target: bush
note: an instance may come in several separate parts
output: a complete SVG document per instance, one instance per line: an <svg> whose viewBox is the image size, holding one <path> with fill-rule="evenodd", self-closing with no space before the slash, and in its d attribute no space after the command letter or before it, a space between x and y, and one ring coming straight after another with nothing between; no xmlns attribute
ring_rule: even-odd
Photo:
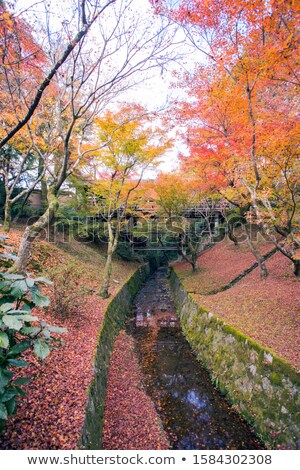
<svg viewBox="0 0 300 470"><path fill-rule="evenodd" d="M82 287L80 287L80 280L82 272L78 267L75 262L70 262L63 265L55 266L47 270L46 274L53 282L53 298L51 304L51 310L53 314L63 320L69 318L73 315L78 313L78 308L80 304L80 297L82 293Z"/></svg>
<svg viewBox="0 0 300 470"><path fill-rule="evenodd" d="M67 330L49 325L31 313L34 307L44 308L49 305L49 298L42 295L40 289L40 284L52 284L49 280L43 277L32 278L29 274L23 275L0 271L0 278L0 400L0 431L2 431L9 416L15 413L19 397L26 395L22 387L31 379L27 377L14 378L14 371L27 366L29 364L20 358L26 350L32 349L35 355L42 359L46 358L50 352L50 347L55 339L51 333L61 333ZM1 259L6 257L8 262L14 258L10 253L1 253ZM6 237L0 236L0 246L2 249L6 242Z"/></svg>

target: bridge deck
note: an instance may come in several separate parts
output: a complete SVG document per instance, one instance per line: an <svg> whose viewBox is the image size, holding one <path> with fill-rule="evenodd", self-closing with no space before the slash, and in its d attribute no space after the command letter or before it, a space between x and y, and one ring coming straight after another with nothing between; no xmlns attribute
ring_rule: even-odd
<svg viewBox="0 0 300 470"><path fill-rule="evenodd" d="M140 247L138 248L134 248L133 251L176 251L179 249L176 247L148 247L142 248L144 247Z"/></svg>

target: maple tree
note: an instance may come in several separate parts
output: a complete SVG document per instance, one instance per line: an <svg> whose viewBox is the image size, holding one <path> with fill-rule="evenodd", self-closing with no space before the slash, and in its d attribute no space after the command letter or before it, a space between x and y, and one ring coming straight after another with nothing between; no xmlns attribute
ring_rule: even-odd
<svg viewBox="0 0 300 470"><path fill-rule="evenodd" d="M82 44L83 40L93 25L104 12L108 8L116 2L116 0L108 0L103 4L97 1L92 7L87 0L82 0L78 8L76 6L73 16L71 23L76 24L74 32L70 24L67 32L67 36L64 42L61 36L60 40L62 46L61 51L57 58L54 53L55 60L49 70L42 71L40 75L42 78L37 85L33 86L30 90L30 96L24 89L22 82L18 82L19 93L24 98L25 104L21 110L15 106L15 93L9 87L8 114L13 106L17 119L12 120L4 135L1 135L0 148L4 147L29 121L36 110L45 91L61 67L76 48L76 46ZM41 46L33 54L32 47L29 47L29 55L24 57L19 57L23 52L22 44L28 41L22 41L22 35L20 43L19 36L16 41L14 27L17 27L17 33L24 31L24 25L28 29L26 23L20 19L16 19L13 13L8 12L4 5L0 5L0 22L5 40L2 44L1 50L2 56L2 67L6 83L9 84L8 71L14 76L16 67L20 70L26 70L29 57L29 65L36 67L35 57L41 50ZM66 19L67 23L71 22ZM17 61L15 56L17 53Z"/></svg>
<svg viewBox="0 0 300 470"><path fill-rule="evenodd" d="M47 58L41 47L34 38L31 27L25 19L11 13L2 2L0 6L0 58L0 105L2 124L0 131L0 139L5 139L11 128L21 121L24 114L28 109L28 103L33 99L33 95L40 85L43 74L43 68L47 67ZM35 178L32 171L34 164L34 154L27 130L24 126L18 134L12 137L9 142L1 145L0 154L0 172L5 193L4 231L9 231L11 223L11 210L14 204L21 200L26 200L30 193L40 181L39 175ZM26 187L21 185L26 182Z"/></svg>
<svg viewBox="0 0 300 470"><path fill-rule="evenodd" d="M186 87L193 100L179 107L178 114L188 127L188 143L191 153L190 161L186 163L189 168L195 167L201 183L210 191L220 193L229 199L251 218L272 241L279 250L293 262L295 274L299 276L299 191L296 181L299 174L297 136L299 132L299 108L298 104L299 82L298 70L299 60L299 32L297 26L300 12L295 2L263 1L248 2L242 0L231 2L225 0L204 2L183 0L176 8L169 7L167 2L153 2L158 12L165 15L182 24L194 46L207 56L207 62L196 70L192 78L182 77L181 86Z"/></svg>
<svg viewBox="0 0 300 470"><path fill-rule="evenodd" d="M157 164L158 160L170 146L171 142L165 138L161 130L152 128L150 115L140 105L125 105L116 113L108 111L101 117L94 118L99 142L103 149L95 153L98 169L98 178L93 181L90 187L90 193L94 197L95 213L100 214L106 223L108 234L107 258L103 276L103 283L100 290L101 296L105 298L109 296L109 288L112 269L112 258L118 244L121 228L124 223L131 200L132 194L139 186L146 170L152 165Z"/></svg>
<svg viewBox="0 0 300 470"><path fill-rule="evenodd" d="M22 120L23 115L27 112L29 103L34 97L35 90L39 88L43 75L42 69L47 66L47 59L41 47L34 38L30 26L26 20L16 16L7 9L4 4L0 4L0 91L1 113L2 125L0 131L0 139L3 140L13 127ZM0 146L1 150L9 141L5 141Z"/></svg>

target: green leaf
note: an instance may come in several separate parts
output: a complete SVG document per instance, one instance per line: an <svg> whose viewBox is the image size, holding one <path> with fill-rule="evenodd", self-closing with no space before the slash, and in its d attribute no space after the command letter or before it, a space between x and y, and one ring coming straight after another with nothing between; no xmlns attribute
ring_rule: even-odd
<svg viewBox="0 0 300 470"><path fill-rule="evenodd" d="M13 366L15 367L22 368L20 367L25 367L29 365L28 362L22 360L12 359L8 359L8 363Z"/></svg>
<svg viewBox="0 0 300 470"><path fill-rule="evenodd" d="M25 310L21 309L17 310L11 310L7 313L10 315L10 314L14 314L14 316L19 317L17 316L21 317L23 315L17 315L20 314L25 314L29 313Z"/></svg>
<svg viewBox="0 0 300 470"><path fill-rule="evenodd" d="M68 330L65 328L49 325L48 324L48 329L50 332L59 333L66 333Z"/></svg>
<svg viewBox="0 0 300 470"><path fill-rule="evenodd" d="M49 298L42 295L37 292L33 291L30 291L31 298L32 300L35 304L36 305L40 307L45 307L49 305L50 304L50 300Z"/></svg>
<svg viewBox="0 0 300 470"><path fill-rule="evenodd" d="M21 289L16 288L12 288L10 292L12 296L16 299L19 299L23 297L24 293Z"/></svg>
<svg viewBox="0 0 300 470"><path fill-rule="evenodd" d="M0 401L3 403L8 401L12 398L17 395L17 392L15 388L11 387L9 389L5 390L5 391L0 398Z"/></svg>
<svg viewBox="0 0 300 470"><path fill-rule="evenodd" d="M13 415L16 409L16 401L15 397L13 397L8 401L7 400L6 405L7 411L9 415Z"/></svg>
<svg viewBox="0 0 300 470"><path fill-rule="evenodd" d="M28 322L34 321L38 321L38 317L33 316L29 315L25 315L27 314L23 315L16 315L15 318Z"/></svg>
<svg viewBox="0 0 300 470"><path fill-rule="evenodd" d="M5 332L1 331L0 332L0 347L4 348L8 348L9 346L9 340L8 336Z"/></svg>
<svg viewBox="0 0 300 470"><path fill-rule="evenodd" d="M4 403L0 402L0 419L6 420L8 419L8 415L6 405L5 407Z"/></svg>
<svg viewBox="0 0 300 470"><path fill-rule="evenodd" d="M0 273L4 279L15 280L17 280L24 279L24 276L22 275L17 274L13 274L2 272Z"/></svg>
<svg viewBox="0 0 300 470"><path fill-rule="evenodd" d="M27 292L28 288L27 284L26 284L25 280L16 280L12 285L11 294L15 296L16 297L21 297Z"/></svg>
<svg viewBox="0 0 300 470"><path fill-rule="evenodd" d="M15 261L19 258L18 257L10 253L1 253L0 256L1 258L6 259L10 259L14 261Z"/></svg>
<svg viewBox="0 0 300 470"><path fill-rule="evenodd" d="M40 276L40 277L34 279L35 282L40 282L45 283L49 285L52 285L53 283L52 281L44 277Z"/></svg>
<svg viewBox="0 0 300 470"><path fill-rule="evenodd" d="M34 345L34 351L37 356L42 359L44 359L49 355L50 351L49 346L44 342L40 340L37 340Z"/></svg>
<svg viewBox="0 0 300 470"><path fill-rule="evenodd" d="M3 304L9 303L15 305L15 298L9 293L5 293L5 295L1 298L0 299L0 305L5 305Z"/></svg>
<svg viewBox="0 0 300 470"><path fill-rule="evenodd" d="M23 327L20 331L22 334L30 336L33 335L35 335L41 331L41 328L39 327Z"/></svg>
<svg viewBox="0 0 300 470"><path fill-rule="evenodd" d="M20 378L19 378L14 381L14 385L21 386L25 385L30 382L31 378L29 377L22 377Z"/></svg>
<svg viewBox="0 0 300 470"><path fill-rule="evenodd" d="M29 340L24 340L15 345L11 348L7 355L7 357L13 357L18 355L22 353L30 347L31 343Z"/></svg>
<svg viewBox="0 0 300 470"><path fill-rule="evenodd" d="M22 322L17 319L16 318L16 317L9 315L4 315L2 319L3 323L10 328L18 331L22 328L23 324Z"/></svg>
<svg viewBox="0 0 300 470"><path fill-rule="evenodd" d="M28 287L28 288L32 288L34 286L35 280L31 278L26 278L26 279L25 281Z"/></svg>
<svg viewBox="0 0 300 470"><path fill-rule="evenodd" d="M14 307L14 303L5 303L0 306L0 311L5 313L13 309Z"/></svg>
<svg viewBox="0 0 300 470"><path fill-rule="evenodd" d="M10 381L13 376L13 373L9 371L5 370L4 370L0 368L0 388L2 388L6 386Z"/></svg>
<svg viewBox="0 0 300 470"><path fill-rule="evenodd" d="M17 386L14 387L18 394L22 396L26 396L26 392L21 388Z"/></svg>
<svg viewBox="0 0 300 470"><path fill-rule="evenodd" d="M24 312L28 313L29 314L31 313L32 307L29 305L24 303L21 308L21 311Z"/></svg>
<svg viewBox="0 0 300 470"><path fill-rule="evenodd" d="M45 338L49 339L51 336L50 331L46 329L45 328L42 332L45 337Z"/></svg>
<svg viewBox="0 0 300 470"><path fill-rule="evenodd" d="M0 284L0 290L3 290L5 287L10 286L11 283L8 281L1 281Z"/></svg>

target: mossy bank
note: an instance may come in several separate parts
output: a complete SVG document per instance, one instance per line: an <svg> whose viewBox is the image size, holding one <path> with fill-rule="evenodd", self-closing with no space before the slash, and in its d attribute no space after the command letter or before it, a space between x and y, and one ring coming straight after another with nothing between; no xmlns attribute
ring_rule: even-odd
<svg viewBox="0 0 300 470"><path fill-rule="evenodd" d="M289 364L236 329L226 324L196 302L192 295L186 292L176 273L172 269L170 278L173 291L176 309L180 319L183 331L197 357L211 373L212 379L221 391L226 394L232 404L256 430L258 434L269 447L275 449L285 448L290 449L298 449L300 445L299 391L300 375Z"/></svg>
<svg viewBox="0 0 300 470"><path fill-rule="evenodd" d="M90 449L101 449L102 445L102 436L103 422L107 380L111 353L113 349L115 339L123 325L130 310L132 302L140 287L149 274L150 270L149 265L143 265L130 277L118 293L111 300L106 309L103 322L99 333L94 363L94 376L88 392L88 400L86 410L86 416L82 434L81 448Z"/></svg>

